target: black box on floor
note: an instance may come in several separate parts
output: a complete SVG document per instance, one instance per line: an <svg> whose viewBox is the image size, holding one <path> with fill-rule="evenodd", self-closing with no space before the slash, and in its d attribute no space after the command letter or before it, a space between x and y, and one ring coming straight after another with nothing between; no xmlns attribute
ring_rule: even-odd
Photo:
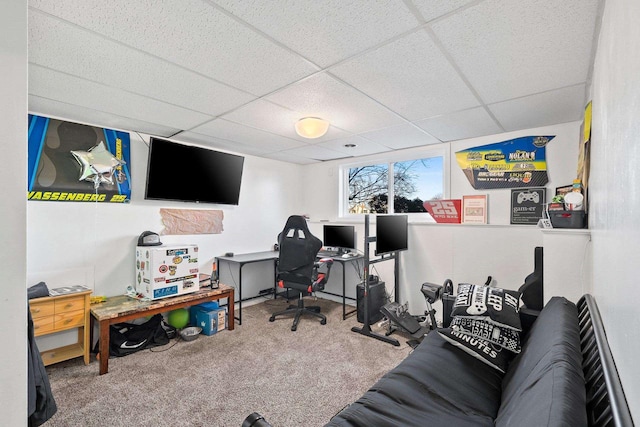
<svg viewBox="0 0 640 427"><path fill-rule="evenodd" d="M379 309L386 303L386 293L385 282L369 282L369 291L370 295L368 303L369 305L369 325L373 324L381 320L383 316ZM364 283L357 284L357 321L364 324Z"/></svg>

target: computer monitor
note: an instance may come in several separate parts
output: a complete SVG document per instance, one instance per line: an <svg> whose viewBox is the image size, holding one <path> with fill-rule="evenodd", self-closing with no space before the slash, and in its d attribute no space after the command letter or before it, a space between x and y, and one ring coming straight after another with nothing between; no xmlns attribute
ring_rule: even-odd
<svg viewBox="0 0 640 427"><path fill-rule="evenodd" d="M376 247L375 254L378 255L406 250L408 249L408 219L407 215L377 215L375 228L376 230Z"/></svg>
<svg viewBox="0 0 640 427"><path fill-rule="evenodd" d="M323 232L323 245L326 247L336 248L340 254L356 247L355 234L355 226L333 225L324 225Z"/></svg>

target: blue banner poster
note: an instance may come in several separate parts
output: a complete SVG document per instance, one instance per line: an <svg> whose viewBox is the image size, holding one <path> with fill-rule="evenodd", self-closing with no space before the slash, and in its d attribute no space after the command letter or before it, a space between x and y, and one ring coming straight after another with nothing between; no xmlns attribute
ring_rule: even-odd
<svg viewBox="0 0 640 427"><path fill-rule="evenodd" d="M131 193L130 154L130 138L129 133L33 115L28 115L28 200L48 201L125 203L130 201Z"/></svg>
<svg viewBox="0 0 640 427"><path fill-rule="evenodd" d="M545 147L556 136L527 136L501 142L471 148L459 151L455 153L458 164L474 189L496 189L545 186L548 182Z"/></svg>

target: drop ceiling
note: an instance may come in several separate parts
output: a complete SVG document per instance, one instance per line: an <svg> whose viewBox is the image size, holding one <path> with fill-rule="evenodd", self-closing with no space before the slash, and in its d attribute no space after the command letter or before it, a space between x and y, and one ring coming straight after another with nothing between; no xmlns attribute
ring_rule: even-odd
<svg viewBox="0 0 640 427"><path fill-rule="evenodd" d="M142 133L234 152L302 164L396 150L516 130L580 120L589 88L599 19L602 12L601 0L252 0L55 0L30 0L29 5L29 108L31 112L107 127ZM304 116L322 117L332 123L327 134L315 140L305 139L295 134L294 123Z"/></svg>

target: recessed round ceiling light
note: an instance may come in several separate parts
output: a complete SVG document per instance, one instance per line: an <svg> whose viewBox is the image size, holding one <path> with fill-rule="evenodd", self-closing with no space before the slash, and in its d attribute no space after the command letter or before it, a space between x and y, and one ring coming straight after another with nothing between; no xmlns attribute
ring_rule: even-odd
<svg viewBox="0 0 640 427"><path fill-rule="evenodd" d="M311 139L318 138L324 135L327 131L329 126L329 122L320 118L314 117L306 117L297 121L295 125L295 129L298 135L302 137Z"/></svg>

